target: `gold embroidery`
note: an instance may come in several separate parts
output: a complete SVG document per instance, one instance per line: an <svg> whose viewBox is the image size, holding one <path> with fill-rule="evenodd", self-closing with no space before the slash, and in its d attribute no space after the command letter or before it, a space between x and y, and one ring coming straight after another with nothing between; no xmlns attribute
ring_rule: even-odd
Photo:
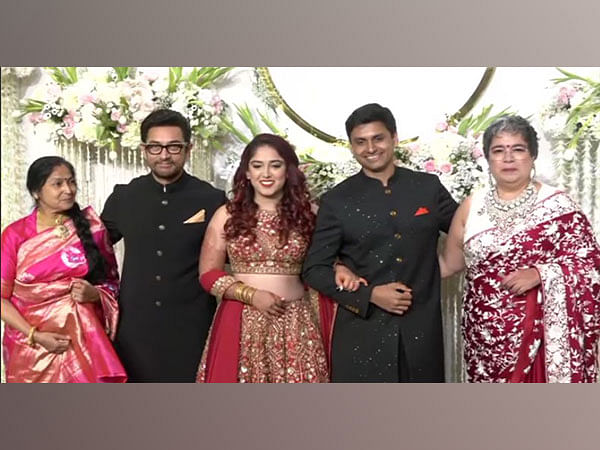
<svg viewBox="0 0 600 450"><path fill-rule="evenodd" d="M216 281L211 288L210 291L211 294L216 297L217 301L221 301L224 294L230 286L237 282L237 281L234 277L230 275L225 275L227 276L223 276Z"/></svg>
<svg viewBox="0 0 600 450"><path fill-rule="evenodd" d="M256 239L252 244L246 237L238 237L228 242L227 248L233 273L273 274L286 275L300 275L302 268L302 263L309 243L295 231L290 231L287 244L281 246L279 239L279 218L277 213L259 210L257 214Z"/></svg>

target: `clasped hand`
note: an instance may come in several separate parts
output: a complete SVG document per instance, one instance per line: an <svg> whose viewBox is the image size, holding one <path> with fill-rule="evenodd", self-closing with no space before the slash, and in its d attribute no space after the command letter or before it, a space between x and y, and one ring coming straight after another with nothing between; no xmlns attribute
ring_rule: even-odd
<svg viewBox="0 0 600 450"><path fill-rule="evenodd" d="M408 310L412 303L412 289L400 282L394 282L377 286L373 288L370 301L371 302L388 312L393 314L402 315Z"/></svg>
<svg viewBox="0 0 600 450"><path fill-rule="evenodd" d="M515 271L504 277L501 281L501 286L507 289L513 294L522 295L531 289L539 285L541 281L538 271L534 268L530 268L526 269L520 269Z"/></svg>
<svg viewBox="0 0 600 450"><path fill-rule="evenodd" d="M257 309L263 313L270 319L274 319L282 315L285 311L286 305L286 301L282 298L271 292L263 290L257 290L254 294L252 300L252 305Z"/></svg>
<svg viewBox="0 0 600 450"><path fill-rule="evenodd" d="M75 278L71 285L71 298L78 303L95 302L99 300L100 296L97 288L84 279Z"/></svg>

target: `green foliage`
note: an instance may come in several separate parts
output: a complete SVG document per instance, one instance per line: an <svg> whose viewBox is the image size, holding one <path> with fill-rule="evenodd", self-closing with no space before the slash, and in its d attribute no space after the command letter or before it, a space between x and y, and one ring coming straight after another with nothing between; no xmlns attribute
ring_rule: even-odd
<svg viewBox="0 0 600 450"><path fill-rule="evenodd" d="M571 82L581 82L584 86L583 90L588 93L581 102L572 108L566 121L565 126L570 129L576 130L571 140L568 145L569 148L576 148L584 132L592 123L595 116L600 113L600 81L598 81L569 72L563 69L557 68L564 76L551 80L556 84Z"/></svg>
<svg viewBox="0 0 600 450"><path fill-rule="evenodd" d="M273 120L265 113L257 110L253 111L247 104L242 105L235 105L237 116L240 118L246 129L242 131L230 121L226 119L222 119L221 126L240 142L247 144L258 134L265 132L262 126L266 126L270 132L279 136L286 137L286 134L276 126Z"/></svg>
<svg viewBox="0 0 600 450"><path fill-rule="evenodd" d="M67 85L76 83L78 79L77 71L77 67L66 67L62 68L58 67L47 67L51 72L52 77L58 84L63 85Z"/></svg>
<svg viewBox="0 0 600 450"><path fill-rule="evenodd" d="M480 114L476 115L470 115L459 122L457 126L457 133L466 137L469 131L475 135L484 132L487 127L503 115L514 114L510 111L510 107L504 109L498 113L490 115L493 108L493 103L488 106L483 108Z"/></svg>

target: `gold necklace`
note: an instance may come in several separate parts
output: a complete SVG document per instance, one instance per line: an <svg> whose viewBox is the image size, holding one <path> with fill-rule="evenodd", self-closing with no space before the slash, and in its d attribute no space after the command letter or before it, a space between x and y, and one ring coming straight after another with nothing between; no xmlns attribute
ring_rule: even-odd
<svg viewBox="0 0 600 450"><path fill-rule="evenodd" d="M66 240L69 235L69 231L68 229L64 224L66 217L62 215L58 215L55 220L55 227L54 231L55 235L64 240Z"/></svg>

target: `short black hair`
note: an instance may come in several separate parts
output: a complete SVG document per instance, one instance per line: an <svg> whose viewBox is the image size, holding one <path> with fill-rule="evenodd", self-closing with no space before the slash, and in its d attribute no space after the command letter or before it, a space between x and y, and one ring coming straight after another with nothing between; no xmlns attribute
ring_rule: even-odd
<svg viewBox="0 0 600 450"><path fill-rule="evenodd" d="M520 134L527 143L529 152L533 159L536 159L538 155L538 137L536 131L526 118L516 115L504 115L499 118L489 125L485 131L483 137L483 149L485 158L489 160L489 155L491 143L494 137L501 133Z"/></svg>
<svg viewBox="0 0 600 450"><path fill-rule="evenodd" d="M168 109L158 109L149 114L142 122L140 132L142 142L146 142L147 136L150 129L154 127L165 126L176 126L180 128L186 143L191 143L191 129L189 120L180 113L176 111Z"/></svg>
<svg viewBox="0 0 600 450"><path fill-rule="evenodd" d="M396 122L392 112L387 108L375 103L371 103L362 106L353 111L346 121L345 124L347 134L349 140L352 130L357 126L378 121L383 123L393 137L397 132Z"/></svg>

